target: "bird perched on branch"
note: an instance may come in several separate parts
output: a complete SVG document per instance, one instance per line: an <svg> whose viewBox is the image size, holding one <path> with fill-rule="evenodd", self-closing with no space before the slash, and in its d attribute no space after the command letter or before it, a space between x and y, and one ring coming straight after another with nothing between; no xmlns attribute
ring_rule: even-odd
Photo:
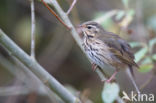
<svg viewBox="0 0 156 103"><path fill-rule="evenodd" d="M137 67L139 66L135 63L133 54L132 49L128 43L117 35L113 33L105 31L101 25L97 23L92 21L89 21L79 25L78 29L80 29L81 30L83 35L82 39L83 43L82 44L87 55L91 61L93 70L94 70L99 66L100 68L104 68L105 64L107 64L115 68L115 72L113 74L107 81L108 82L110 82L115 76L119 70L124 69L128 67L133 75L133 67L139 68Z"/></svg>

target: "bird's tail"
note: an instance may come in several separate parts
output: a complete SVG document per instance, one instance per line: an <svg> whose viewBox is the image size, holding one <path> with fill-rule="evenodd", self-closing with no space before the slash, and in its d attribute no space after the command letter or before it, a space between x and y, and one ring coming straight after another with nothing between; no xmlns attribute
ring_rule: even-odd
<svg viewBox="0 0 156 103"><path fill-rule="evenodd" d="M129 77L132 82L132 83L135 88L137 93L140 94L140 91L137 85L133 76L134 74L132 69L134 68L128 67L130 68L126 69L126 73L127 73Z"/></svg>

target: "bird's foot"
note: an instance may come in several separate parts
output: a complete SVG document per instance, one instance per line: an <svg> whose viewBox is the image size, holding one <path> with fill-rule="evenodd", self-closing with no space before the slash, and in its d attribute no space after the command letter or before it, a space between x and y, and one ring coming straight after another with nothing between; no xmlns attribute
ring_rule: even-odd
<svg viewBox="0 0 156 103"><path fill-rule="evenodd" d="M111 77L107 80L105 81L108 83L110 83L115 77L117 73L117 71L115 71Z"/></svg>

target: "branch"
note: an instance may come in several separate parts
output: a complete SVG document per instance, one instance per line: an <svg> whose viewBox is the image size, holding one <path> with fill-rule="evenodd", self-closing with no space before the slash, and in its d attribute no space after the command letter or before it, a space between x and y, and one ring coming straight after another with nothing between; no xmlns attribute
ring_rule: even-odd
<svg viewBox="0 0 156 103"><path fill-rule="evenodd" d="M11 86L7 87L0 87L0 96L5 96L18 95L24 95L30 93L30 92L26 87L22 86Z"/></svg>
<svg viewBox="0 0 156 103"><path fill-rule="evenodd" d="M56 97L56 93L55 95L54 92L50 90L47 86L44 85L38 77L36 77L36 75L29 70L26 66L13 56L10 53L11 58L9 60L4 57L4 56L0 54L0 64L4 67L10 72L20 81L24 82L25 84L25 86L26 84L28 88L27 93L29 93L33 91L34 93L34 91L41 95L48 96L52 103L56 103L56 99L60 99L59 100L61 99L57 97L59 96ZM1 95L6 94L4 91L3 94L0 94ZM20 92L23 93L23 91ZM16 93L15 91L14 93Z"/></svg>
<svg viewBox="0 0 156 103"><path fill-rule="evenodd" d="M136 82L133 77L131 73L129 68L126 68L126 72L130 79L132 83L135 88L137 93L140 94L140 91L136 83Z"/></svg>
<svg viewBox="0 0 156 103"><path fill-rule="evenodd" d="M35 58L35 17L34 4L34 0L31 0L31 4L30 2L31 8L31 56L34 60Z"/></svg>
<svg viewBox="0 0 156 103"><path fill-rule="evenodd" d="M49 0L48 4L49 2L56 10L64 22L69 28L70 26L70 31L73 37L76 41L79 46L84 53L85 53L83 47L82 46L82 42L76 30L69 19L67 15L62 9L56 0ZM96 73L97 73L101 80L101 81L106 80L106 79L104 75L102 75L102 72L98 69L96 69ZM89 59L87 56L88 60L89 60Z"/></svg>
<svg viewBox="0 0 156 103"><path fill-rule="evenodd" d="M49 11L55 16L57 20L61 23L69 30L70 30L70 26L69 28L60 18L52 9L48 6L44 0L41 0L46 7L46 9L47 7Z"/></svg>
<svg viewBox="0 0 156 103"><path fill-rule="evenodd" d="M71 5L66 14L69 15L69 14L73 8L77 1L78 0L73 0L72 4Z"/></svg>
<svg viewBox="0 0 156 103"><path fill-rule="evenodd" d="M12 41L0 28L0 42L3 47L11 54L15 57L25 65L42 81L45 85L51 89L66 102L69 103L81 103L78 98L73 95L62 85L52 76L46 71L45 70L44 68L35 61L27 54Z"/></svg>
<svg viewBox="0 0 156 103"><path fill-rule="evenodd" d="M64 22L69 28L70 26L70 32L77 43L83 52L85 53L84 49L83 48L81 42L82 44L82 42L76 30L72 24L69 18L68 17L68 16L62 9L56 0L49 0L49 2L56 10ZM96 72L100 78L102 82L103 81L107 79L99 68L98 69L97 67ZM120 97L117 98L118 103L123 103L123 100L122 102ZM87 57L89 61L90 61L88 57Z"/></svg>

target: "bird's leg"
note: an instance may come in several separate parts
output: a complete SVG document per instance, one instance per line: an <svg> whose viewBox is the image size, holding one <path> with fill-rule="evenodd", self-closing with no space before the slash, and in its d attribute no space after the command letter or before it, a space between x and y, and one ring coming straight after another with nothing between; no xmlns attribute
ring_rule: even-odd
<svg viewBox="0 0 156 103"><path fill-rule="evenodd" d="M117 73L117 72L116 70L108 80L105 81L108 83L110 83L115 77Z"/></svg>
<svg viewBox="0 0 156 103"><path fill-rule="evenodd" d="M92 63L92 70L95 71L97 67L98 66L94 63Z"/></svg>

